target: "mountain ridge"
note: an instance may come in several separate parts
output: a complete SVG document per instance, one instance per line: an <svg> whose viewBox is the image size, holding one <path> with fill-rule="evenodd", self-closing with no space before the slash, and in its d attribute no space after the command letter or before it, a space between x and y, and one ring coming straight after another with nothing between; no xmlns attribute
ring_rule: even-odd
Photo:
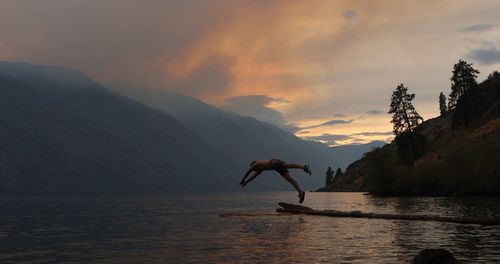
<svg viewBox="0 0 500 264"><path fill-rule="evenodd" d="M324 182L324 173L329 166L345 168L351 162L373 147L382 145L382 142L375 142L363 145L335 147L331 148L319 142L304 140L274 125L256 119L252 117L243 116L224 110L187 96L160 89L144 89L116 84L109 86L115 91L140 101L152 107L170 114L178 120L207 141L223 145L222 151L228 155L237 158L242 167L246 167L250 161L258 159L276 158L303 163L311 163L315 177L311 178L300 178L300 182L308 189L315 189ZM274 177L274 182L288 189L287 183L278 177Z"/></svg>
<svg viewBox="0 0 500 264"><path fill-rule="evenodd" d="M222 185L226 182L220 174L229 175L229 171L222 162L207 160L214 154L205 144L175 119L160 111L152 109L122 96L117 95L89 79L77 77L82 81L76 85L66 79L72 80L73 71L67 71L63 68L38 66L27 64L15 64L12 71L6 70L8 63L1 63L0 68L1 99L0 133L3 138L0 151L0 177L3 183L0 188L2 194L66 194L103 193L153 193L197 189L204 189L203 184L217 183ZM211 180L191 176L204 173L208 173L214 176ZM190 166L194 158L200 166ZM50 75L59 76L54 80ZM23 71L23 66L29 69Z"/></svg>

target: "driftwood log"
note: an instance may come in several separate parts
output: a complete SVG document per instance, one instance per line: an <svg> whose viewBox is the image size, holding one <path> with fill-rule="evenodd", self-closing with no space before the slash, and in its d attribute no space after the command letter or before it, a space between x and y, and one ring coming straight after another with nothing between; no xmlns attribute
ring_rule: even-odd
<svg viewBox="0 0 500 264"><path fill-rule="evenodd" d="M344 211L328 210L317 210L304 206L280 202L278 205L282 207L277 209L277 212L284 213L304 214L311 215L317 215L335 217L367 218L376 219L402 220L423 221L427 221L444 222L466 224L491 225L500 225L500 219L496 218L476 218L454 217L449 217L434 215L409 215L393 214L371 213L356 211L352 211L348 212Z"/></svg>

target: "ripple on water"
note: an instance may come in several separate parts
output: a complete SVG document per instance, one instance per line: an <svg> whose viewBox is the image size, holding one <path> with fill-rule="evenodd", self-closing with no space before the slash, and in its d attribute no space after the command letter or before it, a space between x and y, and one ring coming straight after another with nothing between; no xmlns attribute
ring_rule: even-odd
<svg viewBox="0 0 500 264"><path fill-rule="evenodd" d="M168 263L227 262L251 263L260 262L287 263L291 262L378 263L399 263L409 261L420 249L440 247L450 250L459 258L467 262L481 262L492 263L500 261L500 227L396 220L336 218L300 215L270 215L281 201L295 202L296 194L292 192L247 193L237 193L210 195L75 197L45 197L3 198L0 204L0 262L57 261L107 263L170 262ZM359 193L308 193L305 205L319 209L327 209L408 214L431 214L451 216L484 217L500 217L499 199L475 197L464 198L422 197L413 198L407 197L399 198L364 196ZM229 212L261 212L260 216L219 217L219 214Z"/></svg>

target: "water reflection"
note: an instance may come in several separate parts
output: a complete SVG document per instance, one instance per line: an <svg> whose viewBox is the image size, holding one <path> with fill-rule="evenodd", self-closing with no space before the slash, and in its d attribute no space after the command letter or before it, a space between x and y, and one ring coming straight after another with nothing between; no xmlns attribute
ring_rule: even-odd
<svg viewBox="0 0 500 264"><path fill-rule="evenodd" d="M239 193L212 195L79 197L50 197L4 198L0 200L0 263L39 262L141 263L146 262L158 263L235 262L245 263L266 262L302 262L309 263L322 262L345 263L394 263L407 262L421 249L431 247L443 247L452 251L458 258L471 262L500 262L500 229L496 227L427 222L340 218L298 215L269 215L280 201L295 202L296 196L294 192L252 193ZM399 198L364 196L358 193L308 193L305 205L320 209L354 210L409 214L432 214L462 216L499 216L499 200L492 198ZM248 217L218 217L220 213L237 211L254 212L268 212L262 216Z"/></svg>
<svg viewBox="0 0 500 264"><path fill-rule="evenodd" d="M395 242L400 249L401 255L413 255L423 248L434 248L438 247L450 249L460 259L475 262L488 262L500 260L499 256L500 228L475 225L466 225L449 223L406 221L392 221L394 228L393 232ZM485 197L410 197L390 198L377 196L369 198L374 207L388 209L399 214L428 214L461 217L499 217L499 209L500 202L499 198Z"/></svg>

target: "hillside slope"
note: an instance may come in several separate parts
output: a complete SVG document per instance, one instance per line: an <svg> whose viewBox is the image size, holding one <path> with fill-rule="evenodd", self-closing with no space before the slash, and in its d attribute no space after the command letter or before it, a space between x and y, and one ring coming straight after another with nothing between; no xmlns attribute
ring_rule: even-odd
<svg viewBox="0 0 500 264"><path fill-rule="evenodd" d="M222 189L228 181L229 169L218 157L222 155L168 114L150 108L106 89L81 73L55 66L39 66L27 64L0 62L0 183L0 194L84 194L141 193L162 193L217 188Z"/></svg>
<svg viewBox="0 0 500 264"><path fill-rule="evenodd" d="M443 117L439 117L425 121L417 128L417 132L425 138L425 153L410 166L404 164L397 155L397 143L392 143L368 153L361 159L351 164L344 175L334 180L331 184L320 191L367 191L380 194L416 194L439 195L462 194L485 194L500 195L500 78L499 74L493 74L490 78L482 83L459 102L454 112ZM464 116L468 117L467 122L463 122Z"/></svg>

